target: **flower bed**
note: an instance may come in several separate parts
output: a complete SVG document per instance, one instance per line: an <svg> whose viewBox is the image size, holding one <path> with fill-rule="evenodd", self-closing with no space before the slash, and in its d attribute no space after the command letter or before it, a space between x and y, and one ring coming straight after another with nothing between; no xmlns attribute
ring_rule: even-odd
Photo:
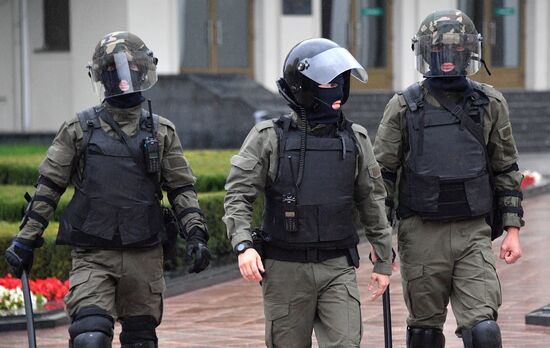
<svg viewBox="0 0 550 348"><path fill-rule="evenodd" d="M53 276L49 278L29 280L29 284L31 292L31 297L33 308L38 312L53 310L63 308L63 299L68 291L69 285L69 280L63 282ZM21 280L9 274L5 277L0 279L0 316L15 315L24 314L24 304Z"/></svg>
<svg viewBox="0 0 550 348"><path fill-rule="evenodd" d="M539 185L542 179L542 176L539 172L526 170L522 172L523 175L523 179L521 184L521 188L524 189L532 186L536 186Z"/></svg>

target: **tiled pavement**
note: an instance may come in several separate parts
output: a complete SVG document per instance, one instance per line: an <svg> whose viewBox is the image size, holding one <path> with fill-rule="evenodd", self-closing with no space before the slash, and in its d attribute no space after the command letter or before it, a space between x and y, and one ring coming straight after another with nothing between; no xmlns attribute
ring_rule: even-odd
<svg viewBox="0 0 550 348"><path fill-rule="evenodd" d="M260 286L238 279L166 299L164 319L158 330L161 347L263 347L263 313ZM499 321L503 334L504 348L543 348L550 347L550 327L525 325L524 320L525 314L550 302L550 268L547 262L550 248L550 194L529 198L524 204L528 226L521 231L522 250L524 255L516 265L507 265L499 259L497 265L502 285L504 302L501 308ZM358 280L363 300L362 306L364 331L362 347L384 347L383 334L382 305L381 300L373 302L367 301L366 287L372 267L364 260L358 272ZM399 272L392 277L391 286L394 348L404 347L406 309L403 303ZM53 329L38 330L37 337L38 344L40 348L67 347L67 326ZM0 347L26 347L26 332L0 333ZM454 336L455 321L450 310L445 331L448 348L462 347L461 341ZM366 255L367 247L364 243L361 247L361 255ZM494 243L494 252L498 251L500 240ZM121 328L117 325L116 331L117 335ZM119 347L116 338L114 347Z"/></svg>

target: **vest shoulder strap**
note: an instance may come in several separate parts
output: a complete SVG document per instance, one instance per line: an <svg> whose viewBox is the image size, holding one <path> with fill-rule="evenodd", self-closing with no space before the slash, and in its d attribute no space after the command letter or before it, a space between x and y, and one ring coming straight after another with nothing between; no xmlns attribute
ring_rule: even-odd
<svg viewBox="0 0 550 348"><path fill-rule="evenodd" d="M140 121L140 126L142 130L151 130L148 119L149 115L148 111L147 111L143 109L142 110ZM158 115L153 113L153 133L157 135L159 127L160 121L159 117Z"/></svg>
<svg viewBox="0 0 550 348"><path fill-rule="evenodd" d="M100 124L97 112L96 113L96 108L92 107L91 107L77 113L77 116L83 132L87 132L92 128L101 128Z"/></svg>
<svg viewBox="0 0 550 348"><path fill-rule="evenodd" d="M275 129L277 135L278 143L278 153L280 157L284 151L286 144L287 137L291 122L291 118L287 115L282 115L278 120L271 122L276 126Z"/></svg>
<svg viewBox="0 0 550 348"><path fill-rule="evenodd" d="M423 98L422 90L420 84L417 82L410 86L405 89L402 94L407 104L408 109L412 112L416 112L420 108L422 108L424 103Z"/></svg>

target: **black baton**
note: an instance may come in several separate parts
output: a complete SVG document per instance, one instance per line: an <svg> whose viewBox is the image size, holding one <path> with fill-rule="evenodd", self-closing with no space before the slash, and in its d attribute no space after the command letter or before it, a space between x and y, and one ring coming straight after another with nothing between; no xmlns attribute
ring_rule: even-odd
<svg viewBox="0 0 550 348"><path fill-rule="evenodd" d="M391 317L390 294L390 287L389 283L384 293L382 298L383 302L383 309L384 331L384 336L385 348L393 348L392 339L392 330ZM396 254L392 247L392 263L395 261ZM371 256L369 252L369 259L373 263Z"/></svg>
<svg viewBox="0 0 550 348"><path fill-rule="evenodd" d="M392 329L391 318L390 295L390 290L389 285L383 295L383 310L384 328L384 332L385 348L392 348Z"/></svg>
<svg viewBox="0 0 550 348"><path fill-rule="evenodd" d="M24 298L25 313L27 324L27 329L29 345L29 348L36 348L36 339L34 326L33 313L31 298L31 294L29 284L28 276L26 271L23 271L21 277L23 294Z"/></svg>

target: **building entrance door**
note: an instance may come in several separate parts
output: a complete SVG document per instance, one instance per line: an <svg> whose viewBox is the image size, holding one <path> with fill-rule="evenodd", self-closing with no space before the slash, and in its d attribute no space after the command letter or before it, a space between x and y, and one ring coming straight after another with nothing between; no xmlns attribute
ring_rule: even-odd
<svg viewBox="0 0 550 348"><path fill-rule="evenodd" d="M180 7L181 29L181 36L183 40L180 65L182 72L213 73L233 73L246 75L252 77L253 72L251 28L253 15L252 0L183 0Z"/></svg>
<svg viewBox="0 0 550 348"><path fill-rule="evenodd" d="M524 17L525 9L523 0L459 0L459 8L467 14L474 22L483 37L483 46L482 57L487 63L492 74L490 77L483 67L473 78L481 82L485 82L500 88L524 88L524 62L525 58L524 49Z"/></svg>
<svg viewBox="0 0 550 348"><path fill-rule="evenodd" d="M322 36L336 42L341 46L347 48L362 65L368 70L369 80L367 86L352 79L352 88L359 89L363 88L374 89L392 89L392 50L392 27L391 22L392 0L322 0Z"/></svg>

